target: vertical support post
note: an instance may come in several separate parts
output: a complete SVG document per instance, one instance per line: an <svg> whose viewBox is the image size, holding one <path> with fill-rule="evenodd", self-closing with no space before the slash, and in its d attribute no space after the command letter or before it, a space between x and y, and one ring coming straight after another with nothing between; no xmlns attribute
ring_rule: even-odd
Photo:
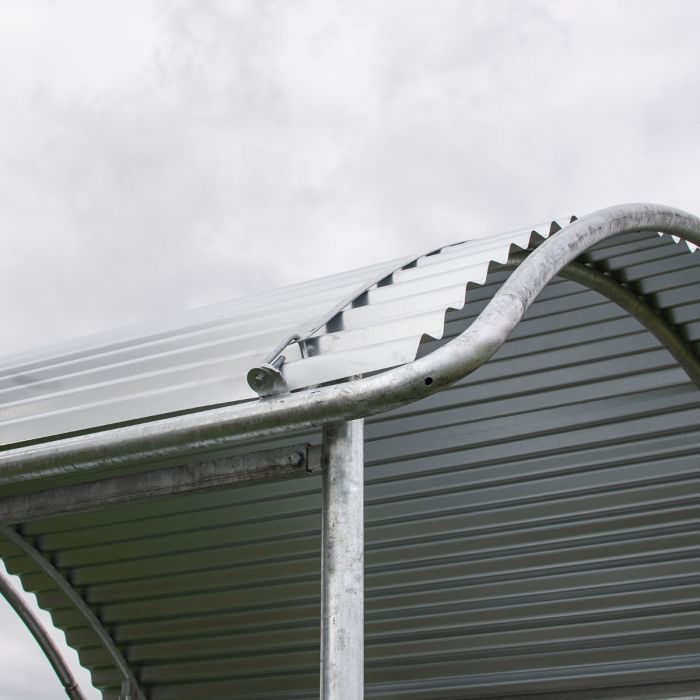
<svg viewBox="0 0 700 700"><path fill-rule="evenodd" d="M322 459L323 475L322 583L321 606L321 700L363 700L364 694L364 420L347 421L324 425Z"/></svg>

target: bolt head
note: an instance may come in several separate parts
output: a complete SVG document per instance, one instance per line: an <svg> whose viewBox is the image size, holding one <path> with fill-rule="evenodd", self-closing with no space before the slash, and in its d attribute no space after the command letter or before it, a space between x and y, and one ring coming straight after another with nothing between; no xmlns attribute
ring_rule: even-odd
<svg viewBox="0 0 700 700"><path fill-rule="evenodd" d="M256 387L261 389L265 387L267 383L267 376L261 369L254 374L253 378L253 382Z"/></svg>
<svg viewBox="0 0 700 700"><path fill-rule="evenodd" d="M304 456L301 452L295 451L289 457L289 461L290 465L295 466L300 466L304 461Z"/></svg>

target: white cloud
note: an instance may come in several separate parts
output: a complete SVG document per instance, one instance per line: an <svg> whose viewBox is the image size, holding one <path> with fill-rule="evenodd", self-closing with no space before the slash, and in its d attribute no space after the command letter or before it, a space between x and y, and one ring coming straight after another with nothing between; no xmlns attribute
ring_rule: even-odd
<svg viewBox="0 0 700 700"><path fill-rule="evenodd" d="M494 2L209 2L88 3L75 1L67 4L8 3L3 7L0 107L0 234L5 252L0 263L4 289L0 310L12 330L6 348L17 349L127 322L430 247L435 243L516 227L548 217L629 200L656 200L694 209L700 139L695 124L696 51L692 28L700 12L691 2L602 4L501 0Z"/></svg>

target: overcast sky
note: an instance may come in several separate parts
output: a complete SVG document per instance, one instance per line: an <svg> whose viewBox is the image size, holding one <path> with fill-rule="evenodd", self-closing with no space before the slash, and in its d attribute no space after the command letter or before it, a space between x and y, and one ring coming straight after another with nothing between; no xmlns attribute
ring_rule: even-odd
<svg viewBox="0 0 700 700"><path fill-rule="evenodd" d="M699 213L700 153L700 4L691 0L619 1L528 0L264 1L0 0L0 313L4 320L3 355L62 340L429 248L433 245L511 229L570 213L580 214L625 201L657 201ZM13 624L11 613L0 606L0 699L45 700L63 697L47 666Z"/></svg>

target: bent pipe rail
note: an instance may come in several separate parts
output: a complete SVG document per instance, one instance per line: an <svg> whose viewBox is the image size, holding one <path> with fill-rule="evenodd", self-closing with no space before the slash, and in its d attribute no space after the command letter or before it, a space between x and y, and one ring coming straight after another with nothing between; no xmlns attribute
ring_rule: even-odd
<svg viewBox="0 0 700 700"><path fill-rule="evenodd" d="M69 474L73 472L120 468L149 461L159 463L181 461L202 451L225 448L241 441L280 434L284 432L314 428L330 422L370 416L423 398L458 381L486 362L505 342L542 289L563 268L584 252L611 236L638 231L653 231L674 235L700 246L700 218L676 209L655 204L626 204L603 209L575 221L544 242L514 271L471 325L457 337L424 357L374 376L357 380L135 425L17 448L0 453L0 485Z"/></svg>
<svg viewBox="0 0 700 700"><path fill-rule="evenodd" d="M49 662L65 691L67 696L72 700L86 700L61 653L33 611L25 602L4 575L0 573L0 593L13 609L32 635Z"/></svg>

